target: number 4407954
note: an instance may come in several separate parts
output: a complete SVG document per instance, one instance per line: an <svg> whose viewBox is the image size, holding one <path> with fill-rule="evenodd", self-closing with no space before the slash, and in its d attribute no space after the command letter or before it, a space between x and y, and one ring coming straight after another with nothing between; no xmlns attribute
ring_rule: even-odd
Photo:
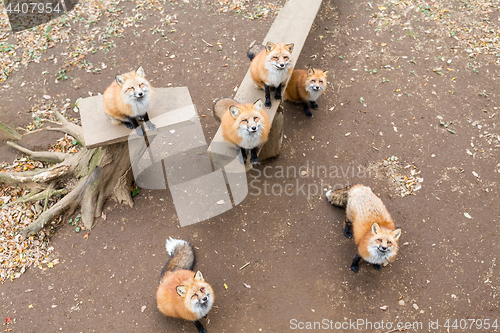
<svg viewBox="0 0 500 333"><path fill-rule="evenodd" d="M52 6L52 3L39 3L35 2L27 3L21 3L23 4L18 3L14 5L11 1L7 6L6 9L7 14L26 14L30 13L31 14L36 13L43 14L49 14L53 12L55 13L59 13L63 11L60 7L59 1Z"/></svg>
<svg viewBox="0 0 500 333"><path fill-rule="evenodd" d="M498 329L499 325L497 319L493 320L487 319L457 319L453 320L447 319L444 325L445 328L450 329L454 329L469 330L474 328L479 330L483 329L487 330L492 329Z"/></svg>

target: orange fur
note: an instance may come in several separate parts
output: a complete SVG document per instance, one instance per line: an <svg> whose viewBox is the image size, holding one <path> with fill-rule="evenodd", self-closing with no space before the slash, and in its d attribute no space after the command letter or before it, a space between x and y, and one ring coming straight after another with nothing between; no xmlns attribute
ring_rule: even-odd
<svg viewBox="0 0 500 333"><path fill-rule="evenodd" d="M391 247L394 252L389 261L394 260L398 250L397 240L399 239L400 229L395 232L395 226L392 218L384 204L369 188L362 185L355 185L349 189L349 195L346 210L347 220L352 222L354 240L358 248L358 254L366 260L372 256L368 248L378 243L378 239L382 239L382 245L386 246L388 241L392 243L387 247ZM379 232L375 234L372 230L375 222L380 228Z"/></svg>
<svg viewBox="0 0 500 333"><path fill-rule="evenodd" d="M214 298L214 292L211 286L205 282L203 278L196 280L194 271L182 269L171 272L167 272L163 278L160 285L157 290L157 307L164 315L177 318L182 318L188 320L194 321L199 319L206 314L201 315L193 311L192 306L192 302L200 297L203 297L207 292L211 294L212 301ZM184 296L179 295L177 288L180 286L184 286L186 291ZM205 292L201 291L203 287Z"/></svg>
<svg viewBox="0 0 500 333"><path fill-rule="evenodd" d="M268 42L265 48L255 55L255 56L252 60L250 67L250 72L253 80L258 86L264 89L265 85L276 87L286 82L292 73L293 69L293 59L291 54L293 50L293 44L277 43L275 44ZM274 64L278 65L281 64L285 65L284 72L277 71Z"/></svg>
<svg viewBox="0 0 500 333"><path fill-rule="evenodd" d="M112 123L116 125L126 121L128 116L134 118L146 114L151 105L152 100L154 96L154 90L144 76L144 72L141 67L136 71L130 72L117 76L115 81L106 89L103 95L103 105L104 111L111 119ZM145 96L141 98L137 98L137 94L142 92Z"/></svg>
<svg viewBox="0 0 500 333"><path fill-rule="evenodd" d="M261 146L267 141L270 128L270 124L268 116L266 112L262 107L262 101L258 100L256 103L236 104L228 106L226 110L222 113L221 122L223 137L228 141L246 149L250 149ZM254 126L258 128L257 132L250 134L246 130Z"/></svg>
<svg viewBox="0 0 500 333"><path fill-rule="evenodd" d="M284 100L288 100L292 102L314 101L325 91L327 84L327 76L329 72L316 69L311 69L307 70L303 69L295 69L293 72L284 94ZM318 92L316 93L310 87L318 87Z"/></svg>

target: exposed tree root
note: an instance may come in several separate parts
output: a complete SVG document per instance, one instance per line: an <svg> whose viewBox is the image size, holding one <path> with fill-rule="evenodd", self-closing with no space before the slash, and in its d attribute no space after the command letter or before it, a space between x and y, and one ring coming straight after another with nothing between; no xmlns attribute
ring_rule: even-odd
<svg viewBox="0 0 500 333"><path fill-rule="evenodd" d="M10 146L37 160L52 162L58 164L46 169L22 172L0 172L0 181L9 185L29 187L33 192L7 205L46 199L43 213L33 222L20 233L26 237L39 231L46 225L61 215L65 213L65 219L72 215L80 206L83 221L85 228L91 229L95 218L101 216L103 207L108 198L112 198L121 203L133 205L130 189L133 179L129 154L127 143L119 143L103 147L91 149L86 149L81 127L69 122L59 112L54 112L63 127L49 129L63 132L72 136L84 146L80 151L74 154L43 152L35 152L10 142ZM54 195L66 195L53 206L47 209L48 199ZM76 178L77 182L66 181L70 178Z"/></svg>

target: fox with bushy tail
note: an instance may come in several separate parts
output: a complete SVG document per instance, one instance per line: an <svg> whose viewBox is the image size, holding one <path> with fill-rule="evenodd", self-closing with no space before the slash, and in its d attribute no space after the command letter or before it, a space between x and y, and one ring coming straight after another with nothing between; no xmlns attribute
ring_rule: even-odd
<svg viewBox="0 0 500 333"><path fill-rule="evenodd" d="M294 44L277 43L267 42L265 46L261 45L252 45L246 54L251 61L250 69L251 77L257 86L265 90L265 106L269 109L272 105L270 94L270 90L272 86L276 89L275 96L276 100L282 100L282 89L286 84L292 73L294 66L292 55Z"/></svg>
<svg viewBox="0 0 500 333"><path fill-rule="evenodd" d="M346 209L346 220L344 226L344 235L348 238L354 237L355 244L357 245L357 253L354 258L350 268L356 273L359 269L358 262L362 259L372 264L375 269L381 269L381 264L385 264L394 260L398 251L398 240L401 235L401 229L395 229L393 220L387 209L381 200L368 187L359 184L336 190L331 190L326 193L326 197L331 204Z"/></svg>
<svg viewBox="0 0 500 333"><path fill-rule="evenodd" d="M214 303L214 292L212 288L204 279L200 271L195 272L193 270L195 258L193 248L188 242L170 237L166 242L166 248L170 257L162 269L160 284L157 290L156 296L157 300L157 306L160 312L167 316L193 321L199 333L206 333L205 329L199 320L207 315Z"/></svg>

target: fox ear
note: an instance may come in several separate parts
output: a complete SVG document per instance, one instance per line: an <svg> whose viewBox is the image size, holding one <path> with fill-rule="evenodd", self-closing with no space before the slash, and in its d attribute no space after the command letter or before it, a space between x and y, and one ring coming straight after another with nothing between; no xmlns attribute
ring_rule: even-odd
<svg viewBox="0 0 500 333"><path fill-rule="evenodd" d="M144 71L142 67L143 66L139 67L136 71L136 74L141 77L144 77L145 75Z"/></svg>
<svg viewBox="0 0 500 333"><path fill-rule="evenodd" d="M262 99L258 99L254 104L254 109L258 111L261 111L262 109L263 104Z"/></svg>
<svg viewBox="0 0 500 333"><path fill-rule="evenodd" d="M235 119L238 117L241 112L241 111L238 107L234 106L231 106L229 109L229 111L232 117Z"/></svg>
<svg viewBox="0 0 500 333"><path fill-rule="evenodd" d="M288 44L285 45L285 46L287 50L291 53L292 53L294 48L294 44L292 43Z"/></svg>
<svg viewBox="0 0 500 333"><path fill-rule="evenodd" d="M310 76L314 74L314 69L310 68L308 68L307 75Z"/></svg>
<svg viewBox="0 0 500 333"><path fill-rule="evenodd" d="M371 229L372 233L372 235L377 234L380 232L380 227L375 221L372 225Z"/></svg>
<svg viewBox="0 0 500 333"><path fill-rule="evenodd" d="M397 229L391 232L391 235L395 238L393 239L398 240L400 237L402 232L400 228L398 229Z"/></svg>
<svg viewBox="0 0 500 333"><path fill-rule="evenodd" d="M327 77L329 73L329 71L324 71L323 73L325 77Z"/></svg>
<svg viewBox="0 0 500 333"><path fill-rule="evenodd" d="M125 81L125 77L121 75L117 75L115 78L116 81L119 86L122 86Z"/></svg>
<svg viewBox="0 0 500 333"><path fill-rule="evenodd" d="M275 47L276 45L273 43L268 41L266 44L266 48L265 46L267 52L268 52L272 51Z"/></svg>
<svg viewBox="0 0 500 333"><path fill-rule="evenodd" d="M185 296L187 292L187 288L183 285L180 285L176 287L176 291L179 296L184 297L185 297Z"/></svg>
<svg viewBox="0 0 500 333"><path fill-rule="evenodd" d="M195 273L194 279L197 283L198 282L204 281L202 274L199 270Z"/></svg>

